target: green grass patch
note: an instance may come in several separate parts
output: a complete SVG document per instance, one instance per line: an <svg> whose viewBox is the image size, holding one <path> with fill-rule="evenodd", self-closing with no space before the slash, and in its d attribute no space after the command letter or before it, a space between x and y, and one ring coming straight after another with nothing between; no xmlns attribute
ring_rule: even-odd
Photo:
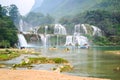
<svg viewBox="0 0 120 80"><path fill-rule="evenodd" d="M41 57L37 58L29 58L30 62L30 63L37 64L43 64L50 63L57 64L68 63L68 61L64 59L60 58L48 58L44 57Z"/></svg>
<svg viewBox="0 0 120 80"><path fill-rule="evenodd" d="M20 56L21 55L17 53L17 52L6 49L4 50L0 50L0 61L7 60L9 60L16 57Z"/></svg>

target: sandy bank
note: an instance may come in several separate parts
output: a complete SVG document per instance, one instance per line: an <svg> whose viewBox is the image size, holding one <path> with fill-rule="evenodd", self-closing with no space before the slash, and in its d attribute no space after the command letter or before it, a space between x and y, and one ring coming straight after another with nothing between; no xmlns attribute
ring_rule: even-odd
<svg viewBox="0 0 120 80"><path fill-rule="evenodd" d="M62 74L51 71L39 70L0 70L0 80L108 80L106 79L92 78L83 77L73 76Z"/></svg>

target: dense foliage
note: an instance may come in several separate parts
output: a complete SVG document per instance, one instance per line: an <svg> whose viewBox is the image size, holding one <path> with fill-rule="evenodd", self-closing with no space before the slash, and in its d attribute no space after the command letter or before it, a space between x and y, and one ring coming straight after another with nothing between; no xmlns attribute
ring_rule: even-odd
<svg viewBox="0 0 120 80"><path fill-rule="evenodd" d="M5 14L3 14L3 9L6 10L2 7L1 6L0 4L0 48L9 47L13 47L14 45L17 41L17 30L13 22L10 17Z"/></svg>

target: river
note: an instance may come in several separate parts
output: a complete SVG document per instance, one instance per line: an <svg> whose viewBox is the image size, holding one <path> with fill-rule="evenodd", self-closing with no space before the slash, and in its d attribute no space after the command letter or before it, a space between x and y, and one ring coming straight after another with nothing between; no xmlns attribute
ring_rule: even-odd
<svg viewBox="0 0 120 80"><path fill-rule="evenodd" d="M60 49L56 51L44 51L42 55L48 56L51 57L61 57L66 59L70 61L70 63L74 66L74 70L69 72L66 73L69 74L79 76L95 77L103 78L107 78L111 79L118 80L120 79L120 71L118 71L114 70L118 67L120 67L120 54L115 54L105 53L105 51L112 50L119 50L120 48L120 47L93 47L89 49L72 49L71 47L70 51L66 52L63 51L63 49Z"/></svg>
<svg viewBox="0 0 120 80"><path fill-rule="evenodd" d="M61 47L53 50L40 48L37 48L37 50L39 50L43 53L39 55L39 56L43 55L41 56L54 57L59 57L67 59L71 64L71 66L72 64L74 68L75 69L69 72L64 72L62 73L78 76L89 77L106 78L115 80L119 80L120 78L120 70L118 71L114 70L118 67L120 67L120 54L105 53L105 51L114 50L119 50L120 48L120 47L92 47L88 49L75 49L71 47L67 47L69 48L69 51L65 51L65 48ZM5 68L11 68L9 67L13 65L11 64L19 63L20 63L20 62L24 56L27 56L36 57L36 55L21 55L20 57L7 61L3 61L0 63L8 64L8 67ZM50 68L55 66L56 65L46 64L42 64L38 65L33 65L35 66L31 69L35 69L39 70L41 69L50 70ZM25 68L20 68L23 69L27 69ZM18 69L20 69L19 67Z"/></svg>

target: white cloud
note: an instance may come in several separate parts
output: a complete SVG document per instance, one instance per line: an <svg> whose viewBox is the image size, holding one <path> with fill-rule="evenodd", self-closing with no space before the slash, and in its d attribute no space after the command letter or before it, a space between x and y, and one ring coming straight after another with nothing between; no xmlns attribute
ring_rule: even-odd
<svg viewBox="0 0 120 80"><path fill-rule="evenodd" d="M12 4L15 4L18 8L20 12L21 15L24 15L28 13L31 9L34 4L34 0L0 0L0 4L2 4L2 6L8 6Z"/></svg>

